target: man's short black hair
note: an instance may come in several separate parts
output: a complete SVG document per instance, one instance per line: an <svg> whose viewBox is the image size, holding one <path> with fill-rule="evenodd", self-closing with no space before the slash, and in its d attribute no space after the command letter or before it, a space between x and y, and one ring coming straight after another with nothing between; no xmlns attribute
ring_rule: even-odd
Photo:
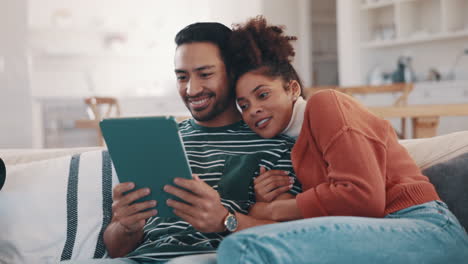
<svg viewBox="0 0 468 264"><path fill-rule="evenodd" d="M230 57L228 49L228 45L232 30L226 26L220 23L214 22L200 22L198 23L194 23L187 26L178 32L175 38L175 42L177 46L188 44L196 42L208 42L216 45L219 49L221 54L220 54L225 65L227 71L229 74L230 66Z"/></svg>

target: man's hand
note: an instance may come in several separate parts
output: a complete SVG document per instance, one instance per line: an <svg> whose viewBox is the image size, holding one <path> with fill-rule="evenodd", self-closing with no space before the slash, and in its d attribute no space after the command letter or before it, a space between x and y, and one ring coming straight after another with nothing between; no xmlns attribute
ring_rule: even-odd
<svg viewBox="0 0 468 264"><path fill-rule="evenodd" d="M260 169L260 176L254 180L254 187L256 199L256 202L270 202L277 198L280 195L290 190L294 182L294 178L288 176L288 172L279 170L272 170L266 171L265 167L261 166Z"/></svg>
<svg viewBox="0 0 468 264"><path fill-rule="evenodd" d="M125 233L134 233L142 230L145 224L146 219L157 214L157 210L150 210L143 212L142 211L156 206L156 202L154 200L131 204L141 198L149 195L150 191L148 188L139 189L128 193L124 195L124 193L131 190L135 187L133 183L120 183L113 188L113 198L112 211L113 213L112 222L118 223L122 228Z"/></svg>
<svg viewBox="0 0 468 264"><path fill-rule="evenodd" d="M135 201L149 194L149 188L144 188L133 191L132 190L136 187L133 183L128 182L116 185L113 189L112 219L104 233L104 241L107 249L111 257L120 257L124 256L136 248L143 238L143 229L146 219L157 214L157 210L150 210L142 212L142 210L148 209L156 206L156 202L155 200L131 204ZM125 194L123 193L130 191L130 192Z"/></svg>
<svg viewBox="0 0 468 264"><path fill-rule="evenodd" d="M223 222L229 211L221 204L219 193L203 181L196 175L193 175L193 179L174 178L174 183L184 189L181 189L167 184L164 188L165 191L178 197L186 202L181 202L170 199L167 200L167 205L174 208L174 213L189 223L200 232L210 233L215 232L221 232L225 230L224 224Z"/></svg>

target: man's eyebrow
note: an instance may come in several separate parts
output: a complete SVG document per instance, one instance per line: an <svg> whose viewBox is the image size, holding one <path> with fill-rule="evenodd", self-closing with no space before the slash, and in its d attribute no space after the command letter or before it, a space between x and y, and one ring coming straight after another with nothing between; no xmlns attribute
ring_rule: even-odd
<svg viewBox="0 0 468 264"><path fill-rule="evenodd" d="M197 72L205 70L211 69L215 67L215 65L203 65L205 66L198 67L193 70L196 72Z"/></svg>
<svg viewBox="0 0 468 264"><path fill-rule="evenodd" d="M179 69L175 69L175 73L177 74L178 73L187 73L187 71L185 70Z"/></svg>

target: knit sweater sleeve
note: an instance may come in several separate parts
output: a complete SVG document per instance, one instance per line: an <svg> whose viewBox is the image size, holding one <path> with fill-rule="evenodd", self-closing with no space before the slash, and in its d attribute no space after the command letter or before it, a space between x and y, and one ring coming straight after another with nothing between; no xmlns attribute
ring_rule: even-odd
<svg viewBox="0 0 468 264"><path fill-rule="evenodd" d="M347 122L338 103L331 106L329 102L334 98L327 95L327 107L322 106L320 115L314 110L306 111L305 119L309 121L303 123L311 127L302 128L310 130L308 134L312 140L318 144L326 169L325 179L319 184L298 195L296 200L299 208L305 218L324 216L351 216L383 217L385 208L385 184L386 148L382 142L365 133L352 122ZM314 175L306 175L303 177L314 177ZM325 120L319 120L324 117L329 117ZM307 155L308 150L301 152Z"/></svg>

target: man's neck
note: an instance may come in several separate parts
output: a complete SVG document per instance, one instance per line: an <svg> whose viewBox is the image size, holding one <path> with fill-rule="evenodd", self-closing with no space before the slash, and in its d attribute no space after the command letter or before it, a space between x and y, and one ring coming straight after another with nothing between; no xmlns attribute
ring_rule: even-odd
<svg viewBox="0 0 468 264"><path fill-rule="evenodd" d="M221 127L226 126L232 124L241 120L241 116L237 109L234 106L233 108L229 108L212 119L207 121L200 121L194 120L196 124L206 127Z"/></svg>

